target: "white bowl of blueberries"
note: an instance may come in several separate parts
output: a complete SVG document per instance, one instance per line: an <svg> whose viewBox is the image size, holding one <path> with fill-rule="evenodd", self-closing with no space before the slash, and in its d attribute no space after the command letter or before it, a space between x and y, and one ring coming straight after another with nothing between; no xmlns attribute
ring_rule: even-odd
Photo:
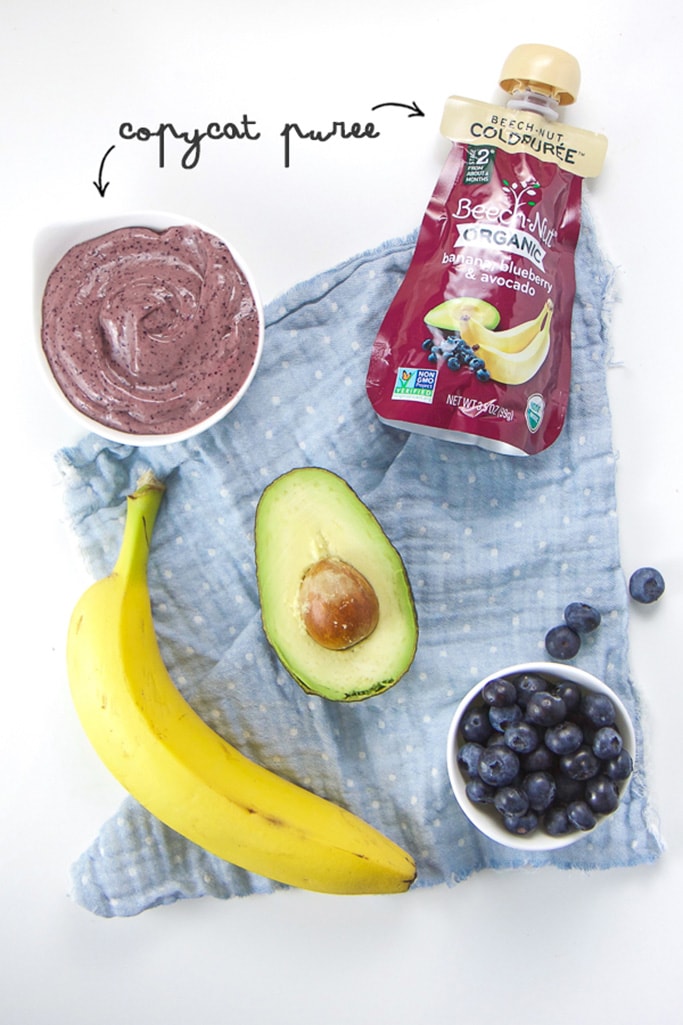
<svg viewBox="0 0 683 1025"><path fill-rule="evenodd" d="M634 726L622 701L604 682L576 666L549 662L532 662L507 667L484 678L464 696L454 716L448 735L447 764L452 789L463 813L484 835L508 847L528 851L548 851L568 846L599 827L600 823L616 812L632 774L636 754Z"/></svg>

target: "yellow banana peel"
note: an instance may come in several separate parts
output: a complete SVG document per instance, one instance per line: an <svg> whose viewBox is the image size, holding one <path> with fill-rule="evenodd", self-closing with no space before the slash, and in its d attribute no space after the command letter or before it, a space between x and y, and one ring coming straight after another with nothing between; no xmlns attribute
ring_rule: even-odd
<svg viewBox="0 0 683 1025"><path fill-rule="evenodd" d="M112 573L87 589L73 611L67 638L67 663L71 694L83 727L100 758L127 791L162 822L211 853L242 868L294 887L336 894L398 893L408 889L417 875L412 857L379 831L341 807L257 765L224 740L198 716L176 688L165 666L156 639L147 580L148 557L154 522L166 486L148 473L128 498L123 541Z"/></svg>

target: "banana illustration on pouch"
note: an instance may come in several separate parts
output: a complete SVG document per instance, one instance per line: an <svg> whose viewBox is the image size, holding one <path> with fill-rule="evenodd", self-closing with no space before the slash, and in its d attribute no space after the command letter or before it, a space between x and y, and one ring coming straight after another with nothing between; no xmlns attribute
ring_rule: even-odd
<svg viewBox="0 0 683 1025"><path fill-rule="evenodd" d="M124 787L156 817L193 842L237 866L291 886L335 894L396 893L407 890L417 875L413 858L390 839L342 807L288 781L245 757L204 722L177 690L165 666L156 639L147 579L147 569L152 530L166 486L148 471L128 498L122 544L112 572L87 589L72 613L67 640L67 666L72 697L84 729L100 758Z"/></svg>
<svg viewBox="0 0 683 1025"><path fill-rule="evenodd" d="M549 298L536 318L499 332L489 330L472 318L462 325L462 336L483 360L492 379L502 384L515 385L524 383L536 374L547 357L550 345L550 328L553 312L553 303Z"/></svg>
<svg viewBox="0 0 683 1025"><path fill-rule="evenodd" d="M506 353L514 353L521 352L530 344L541 329L545 315L552 312L552 300L547 300L537 317L502 331L489 330L479 321L473 318L469 319L463 332L463 338L467 334L466 341L471 345L477 344L490 349L496 349Z"/></svg>

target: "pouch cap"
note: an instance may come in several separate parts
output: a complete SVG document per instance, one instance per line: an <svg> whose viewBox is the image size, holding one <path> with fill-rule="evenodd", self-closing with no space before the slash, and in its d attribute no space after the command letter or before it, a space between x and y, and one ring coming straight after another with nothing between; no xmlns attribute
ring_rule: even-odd
<svg viewBox="0 0 683 1025"><path fill-rule="evenodd" d="M539 44L523 44L518 46L509 54L502 69L499 83L502 89L509 93L526 88L531 88L551 96L562 106L571 104L577 99L580 83L580 67L577 60L570 54L563 50L550 46Z"/></svg>

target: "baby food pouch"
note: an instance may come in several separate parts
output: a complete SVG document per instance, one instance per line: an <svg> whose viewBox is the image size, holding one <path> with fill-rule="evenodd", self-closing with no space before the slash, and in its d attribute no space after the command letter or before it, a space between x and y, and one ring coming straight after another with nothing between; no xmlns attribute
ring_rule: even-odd
<svg viewBox="0 0 683 1025"><path fill-rule="evenodd" d="M575 285L574 257L580 229L582 183L601 171L607 144L605 136L558 123L559 108L575 101L581 74L575 58L556 48L530 44L516 47L505 62L499 85L511 95L506 107L457 97L447 99L440 130L453 143L422 221L411 264L382 324L372 350L367 376L368 397L381 420L392 426L521 456L538 453L554 443L563 426L569 397L571 362L571 322Z"/></svg>

